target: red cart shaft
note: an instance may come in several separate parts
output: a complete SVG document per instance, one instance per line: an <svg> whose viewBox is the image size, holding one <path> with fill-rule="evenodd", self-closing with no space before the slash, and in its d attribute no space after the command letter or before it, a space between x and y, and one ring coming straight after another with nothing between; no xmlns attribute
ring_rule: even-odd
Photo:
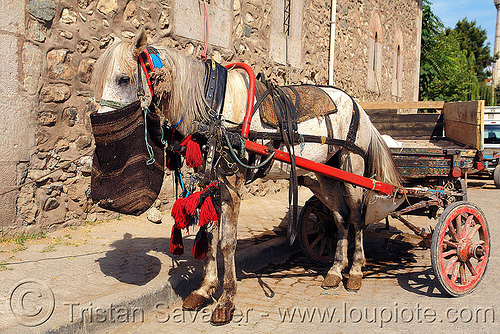
<svg viewBox="0 0 500 334"><path fill-rule="evenodd" d="M361 187L379 192L388 195L394 195L395 187L389 184L368 178L333 167L310 160L296 156L296 165L304 169L315 172L328 177L341 181L353 184ZM253 142L249 140L245 140L245 147L247 150L263 156L270 154L269 148L267 146ZM289 154L279 150L275 150L274 159L288 163L291 162Z"/></svg>

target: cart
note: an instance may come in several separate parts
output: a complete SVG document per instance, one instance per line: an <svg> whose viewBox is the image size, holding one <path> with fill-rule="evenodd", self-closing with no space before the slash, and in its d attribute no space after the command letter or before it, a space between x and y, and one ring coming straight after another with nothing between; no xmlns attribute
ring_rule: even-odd
<svg viewBox="0 0 500 334"><path fill-rule="evenodd" d="M350 183L392 197L406 196L405 202L389 215L400 221L414 233L408 234L393 232L388 228L378 234L383 237L394 240L409 241L431 249L432 266L435 275L446 292L453 296L461 296L473 291L483 277L486 270L490 253L490 239L486 217L478 206L467 201L466 183L460 179L461 170L470 159L472 152L422 152L407 152L406 159L400 159L400 166L402 161L411 161L431 171L440 171L444 177L429 178L438 182L429 182L424 186L416 185L411 175L403 174L407 180L412 180L407 187L401 188L299 157L295 157L296 166L340 181ZM299 218L299 240L301 247L308 258L319 265L331 265L335 251L327 245L335 245L332 241L336 239L336 228L329 211L315 196L305 203ZM249 76L249 85L247 109L240 135L244 138L246 150L263 156L271 156L270 147L248 140L255 89L255 75L247 64L237 63L226 66L245 69ZM438 218L437 226L429 231L419 227L404 217L409 214L426 214L431 218ZM289 153L274 149L274 159L287 163L291 162ZM445 164L441 166L429 166L430 161ZM430 156L439 159L429 159Z"/></svg>

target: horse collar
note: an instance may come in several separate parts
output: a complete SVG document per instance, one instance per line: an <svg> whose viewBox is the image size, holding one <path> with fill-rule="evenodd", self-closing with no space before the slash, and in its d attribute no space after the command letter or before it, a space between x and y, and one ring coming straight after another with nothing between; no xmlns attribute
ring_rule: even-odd
<svg viewBox="0 0 500 334"><path fill-rule="evenodd" d="M227 79L227 69L223 66L212 60L208 59L205 63L205 98L207 105L207 111L209 114L211 119L216 118L214 119L220 120L222 115Z"/></svg>

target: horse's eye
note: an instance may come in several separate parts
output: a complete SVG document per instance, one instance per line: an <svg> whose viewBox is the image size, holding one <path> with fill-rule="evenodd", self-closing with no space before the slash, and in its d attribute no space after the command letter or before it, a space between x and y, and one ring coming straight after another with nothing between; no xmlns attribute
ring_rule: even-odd
<svg viewBox="0 0 500 334"><path fill-rule="evenodd" d="M118 85L127 85L130 81L130 77L128 76L120 76L117 81Z"/></svg>

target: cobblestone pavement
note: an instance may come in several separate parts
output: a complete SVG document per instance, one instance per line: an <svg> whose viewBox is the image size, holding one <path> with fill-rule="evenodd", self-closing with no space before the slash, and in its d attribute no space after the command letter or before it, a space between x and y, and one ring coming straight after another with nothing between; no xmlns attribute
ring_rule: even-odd
<svg viewBox="0 0 500 334"><path fill-rule="evenodd" d="M174 291L163 288L168 284L181 281L189 288L198 284L202 261L194 260L190 255L195 233L184 237L186 253L173 259L169 251L169 238L173 222L168 211L162 216L163 224L157 225L147 221L146 214L138 217L123 216L109 221L88 223L83 226L67 228L33 238L19 238L0 242L0 333L46 332L76 323L82 315L89 316L97 322L103 320L99 313L105 304L108 311L120 303L130 304L132 300L141 299L142 306L155 299L154 291L163 291L165 298L171 301L173 293L182 295L183 291ZM282 233L280 226L286 221L288 191L281 191L264 197L250 196L244 200L238 232L239 241L238 250L251 252L254 245L262 243ZM262 208L267 206L274 210L271 218ZM304 200L310 196L307 190L301 193ZM106 319L104 326L109 324L110 319Z"/></svg>
<svg viewBox="0 0 500 334"><path fill-rule="evenodd" d="M234 319L230 324L216 328L209 324L210 314L215 304L211 304L198 312L182 311L180 302L169 308L157 304L156 310L139 319L128 319L118 326L104 332L113 334L120 333L283 333L297 332L360 333L430 333L457 332L500 333L500 305L499 296L500 284L497 278L500 262L500 223L498 218L500 211L500 189L495 189L490 179L469 180L469 200L480 205L488 220L492 245L491 255L488 270L482 282L473 293L459 298L448 297L443 293L435 280L431 266L429 250L391 242L386 250L382 240L373 238L365 239L365 246L368 263L364 270L363 287L357 292L348 292L343 288L324 290L319 286L327 270L312 266L302 254L293 255L285 263L271 265L260 271L240 274ZM436 224L424 219L425 224Z"/></svg>

